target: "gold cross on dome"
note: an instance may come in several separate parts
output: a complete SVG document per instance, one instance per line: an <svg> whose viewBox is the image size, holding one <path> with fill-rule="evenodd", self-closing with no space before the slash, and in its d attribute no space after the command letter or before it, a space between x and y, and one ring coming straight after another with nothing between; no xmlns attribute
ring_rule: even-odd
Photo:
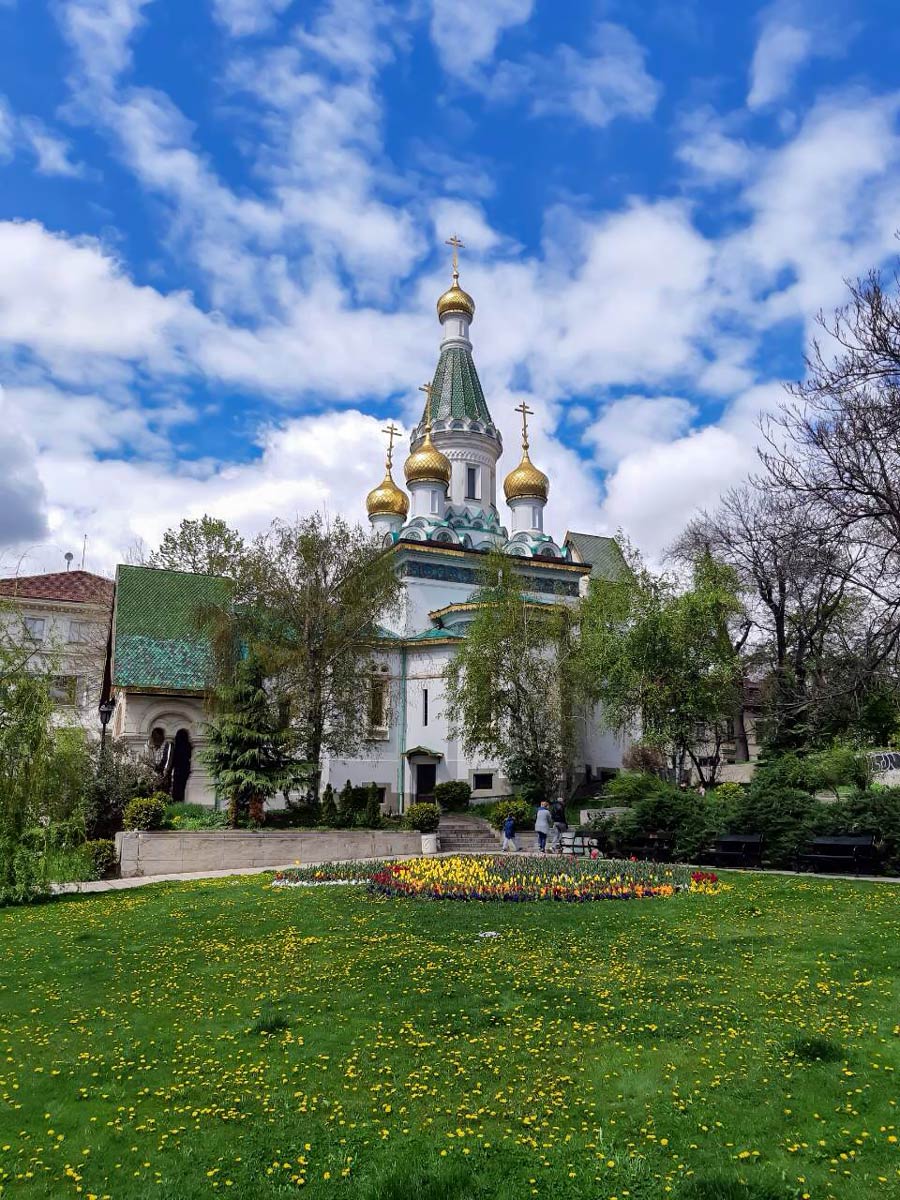
<svg viewBox="0 0 900 1200"><path fill-rule="evenodd" d="M454 283L458 283L459 270L458 255L458 249L465 248L464 244L455 233L444 242L453 248L452 266Z"/></svg>
<svg viewBox="0 0 900 1200"><path fill-rule="evenodd" d="M386 464L388 469L391 469L392 461L393 443L395 436L398 436L402 431L391 421L388 426L381 431L389 436L389 441Z"/></svg>
<svg viewBox="0 0 900 1200"><path fill-rule="evenodd" d="M527 415L534 415L534 411L530 409L524 401L513 410L522 414L522 421L523 429L522 436L523 450L528 448Z"/></svg>
<svg viewBox="0 0 900 1200"><path fill-rule="evenodd" d="M418 389L426 394L426 431L430 432L431 424L431 405L433 389L433 385L429 382L422 385Z"/></svg>

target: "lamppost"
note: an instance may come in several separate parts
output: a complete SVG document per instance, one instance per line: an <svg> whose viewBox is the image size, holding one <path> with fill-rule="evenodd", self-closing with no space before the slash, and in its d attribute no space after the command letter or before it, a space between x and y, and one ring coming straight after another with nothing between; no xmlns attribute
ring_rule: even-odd
<svg viewBox="0 0 900 1200"><path fill-rule="evenodd" d="M107 727L115 707L115 701L111 696L99 705L98 712L101 725L101 741L100 748L102 756L105 748L105 744Z"/></svg>

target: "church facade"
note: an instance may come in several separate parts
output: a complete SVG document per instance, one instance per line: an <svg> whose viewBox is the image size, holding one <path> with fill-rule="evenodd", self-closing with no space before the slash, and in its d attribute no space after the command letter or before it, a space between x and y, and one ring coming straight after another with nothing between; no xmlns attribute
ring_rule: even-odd
<svg viewBox="0 0 900 1200"><path fill-rule="evenodd" d="M527 594L536 602L576 602L593 578L615 578L623 564L614 539L570 532L557 540L544 527L550 482L529 458L526 405L522 404L522 446L519 461L502 479L505 513L498 504L502 438L491 416L474 361L470 331L475 313L474 299L460 286L455 237L452 286L438 300L439 355L432 381L426 385L422 418L413 430L401 488L393 478L394 426L390 427L385 477L366 497L368 519L405 585L401 614L382 633L371 676L360 684L371 689L366 750L354 758L330 758L323 763L322 783L377 784L386 811L403 811L410 803L430 797L439 782L462 779L471 786L475 802L510 794L499 762L466 756L444 713L443 673L474 615L473 594L479 587L486 554L497 549L518 559ZM128 565L117 572L109 677L115 702L114 734L158 764L162 782L182 799L212 805L217 799L202 764L205 693L211 662L191 615L198 605L219 597L223 580ZM620 767L623 745L593 711L580 721L573 779L599 777Z"/></svg>

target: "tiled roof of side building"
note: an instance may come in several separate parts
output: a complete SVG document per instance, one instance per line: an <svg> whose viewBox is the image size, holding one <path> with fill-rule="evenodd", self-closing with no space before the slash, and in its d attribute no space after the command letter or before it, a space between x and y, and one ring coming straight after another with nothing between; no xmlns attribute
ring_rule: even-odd
<svg viewBox="0 0 900 1200"><path fill-rule="evenodd" d="M117 569L112 681L114 686L173 691L202 691L211 684L213 669L213 658L209 639L201 630L200 616L204 608L228 602L230 583L224 578L163 569L122 565Z"/></svg>
<svg viewBox="0 0 900 1200"><path fill-rule="evenodd" d="M433 421L460 419L470 419L493 425L471 352L459 346L444 349L439 358L433 379L431 405L431 417Z"/></svg>
<svg viewBox="0 0 900 1200"><path fill-rule="evenodd" d="M628 568L617 541L611 537L572 532L567 532L563 544L574 550L576 559L591 565L591 578L613 581L620 578Z"/></svg>
<svg viewBox="0 0 900 1200"><path fill-rule="evenodd" d="M19 576L0 579L0 597L42 600L72 603L81 603L108 606L112 603L114 585L112 580L83 570L68 571L27 576Z"/></svg>

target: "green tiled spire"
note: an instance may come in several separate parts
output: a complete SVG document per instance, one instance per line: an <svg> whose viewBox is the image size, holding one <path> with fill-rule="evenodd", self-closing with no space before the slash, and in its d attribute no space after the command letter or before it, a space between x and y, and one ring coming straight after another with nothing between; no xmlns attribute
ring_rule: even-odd
<svg viewBox="0 0 900 1200"><path fill-rule="evenodd" d="M458 345L449 345L442 349L432 382L431 417L433 422L445 420L464 419L474 420L493 426L493 424L470 350Z"/></svg>

